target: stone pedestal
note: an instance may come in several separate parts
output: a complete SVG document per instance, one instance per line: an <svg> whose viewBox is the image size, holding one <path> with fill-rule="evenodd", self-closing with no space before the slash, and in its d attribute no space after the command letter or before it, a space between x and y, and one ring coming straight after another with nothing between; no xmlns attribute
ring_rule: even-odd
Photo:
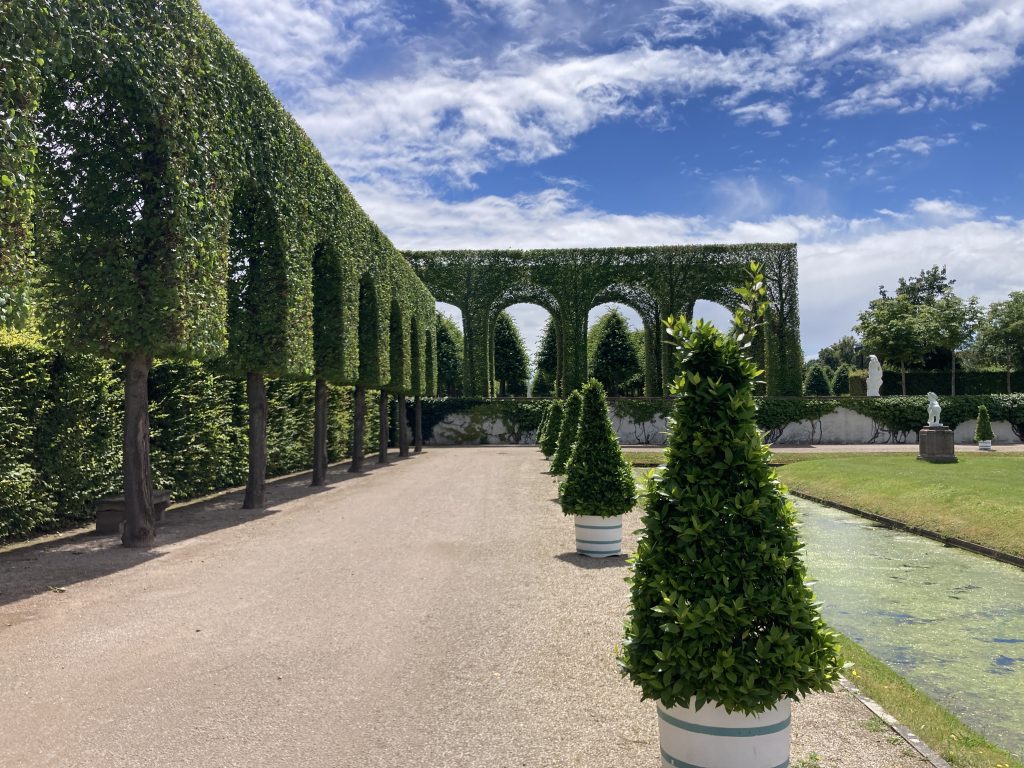
<svg viewBox="0 0 1024 768"><path fill-rule="evenodd" d="M952 429L942 425L923 427L919 432L919 452L918 459L936 463L954 463L958 461L954 448L954 434Z"/></svg>

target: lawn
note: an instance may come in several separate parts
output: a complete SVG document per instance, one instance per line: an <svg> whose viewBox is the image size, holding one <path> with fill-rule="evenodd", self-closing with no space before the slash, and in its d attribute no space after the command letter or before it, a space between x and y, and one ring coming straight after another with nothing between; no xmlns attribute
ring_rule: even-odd
<svg viewBox="0 0 1024 768"><path fill-rule="evenodd" d="M794 490L884 516L939 533L968 540L1019 556L1024 556L1024 454L962 454L957 464L932 464L917 460L914 454L831 454L786 464L778 469L780 479Z"/></svg>
<svg viewBox="0 0 1024 768"><path fill-rule="evenodd" d="M893 716L956 768L992 768L999 765L1008 768L1024 768L1024 764L1005 751L992 745L931 699L919 691L885 664L869 654L862 647L840 634L843 657L854 666L845 674L863 693L878 702Z"/></svg>

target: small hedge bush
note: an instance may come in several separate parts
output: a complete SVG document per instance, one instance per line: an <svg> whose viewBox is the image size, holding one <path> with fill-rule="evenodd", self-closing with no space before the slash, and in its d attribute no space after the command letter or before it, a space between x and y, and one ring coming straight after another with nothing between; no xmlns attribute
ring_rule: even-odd
<svg viewBox="0 0 1024 768"><path fill-rule="evenodd" d="M832 396L834 393L831 382L832 371L825 366L818 364L811 366L804 381L803 389L805 395L812 396Z"/></svg>
<svg viewBox="0 0 1024 768"><path fill-rule="evenodd" d="M582 397L580 391L576 390L572 392L566 400L559 431L557 445L551 461L550 472L555 475L561 475L565 474L567 464L577 437L579 428L579 419L582 407Z"/></svg>
<svg viewBox="0 0 1024 768"><path fill-rule="evenodd" d="M564 414L564 407L561 400L555 400L550 406L544 432L540 439L540 447L545 457L550 459L554 454L557 448L558 442L558 438Z"/></svg>
<svg viewBox="0 0 1024 768"><path fill-rule="evenodd" d="M974 435L975 442L986 441L991 441L994 437L989 414L986 406L982 405L978 407L977 419L977 423Z"/></svg>
<svg viewBox="0 0 1024 768"><path fill-rule="evenodd" d="M632 604L620 658L623 671L642 690L644 699L659 699L663 706L696 706L715 701L727 710L755 714L773 708L780 699L831 688L841 669L837 639L821 619L805 577L793 507L780 486L755 421L753 386L759 370L747 356L750 334L737 330L747 323L742 309L734 322L738 329L727 336L700 320L692 329L680 318L669 329L678 346L682 374L675 381L676 399L666 465L651 474L645 495L645 513L631 580ZM757 299L762 289L758 281L748 295Z"/></svg>
<svg viewBox="0 0 1024 768"><path fill-rule="evenodd" d="M594 378L583 389L581 410L578 430L566 469L566 479L560 484L559 497L564 515L593 515L603 517L611 517L624 514L632 508L636 501L636 486L631 466L623 457L617 436L610 421L603 385Z"/></svg>

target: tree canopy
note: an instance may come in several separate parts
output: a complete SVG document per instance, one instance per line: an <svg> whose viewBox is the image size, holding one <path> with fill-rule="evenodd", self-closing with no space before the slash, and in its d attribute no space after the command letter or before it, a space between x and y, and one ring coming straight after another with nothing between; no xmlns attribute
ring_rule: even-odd
<svg viewBox="0 0 1024 768"><path fill-rule="evenodd" d="M625 318L617 309L611 309L606 313L591 327L587 345L593 348L590 357L590 367L593 378L600 382L609 396L622 396L635 394L643 388L643 369Z"/></svg>
<svg viewBox="0 0 1024 768"><path fill-rule="evenodd" d="M495 378L499 383L499 396L526 396L529 377L529 360L523 340L511 315L503 311L498 315L494 332L494 370Z"/></svg>
<svg viewBox="0 0 1024 768"><path fill-rule="evenodd" d="M557 331L554 323L550 317L544 327L538 349L534 357L534 374L530 389L531 397L546 397L555 395L558 375L557 366Z"/></svg>
<svg viewBox="0 0 1024 768"><path fill-rule="evenodd" d="M437 312L437 351L438 391L445 396L452 397L462 394L463 372L463 334L455 322L446 314Z"/></svg>

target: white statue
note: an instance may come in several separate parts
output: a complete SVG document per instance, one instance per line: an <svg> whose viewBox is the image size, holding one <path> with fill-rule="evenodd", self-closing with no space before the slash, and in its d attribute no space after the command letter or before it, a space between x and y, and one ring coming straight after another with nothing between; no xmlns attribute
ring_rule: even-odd
<svg viewBox="0 0 1024 768"><path fill-rule="evenodd" d="M876 397L880 396L880 390L883 382L882 367L878 359L874 354L869 356L867 383L867 396L872 397Z"/></svg>
<svg viewBox="0 0 1024 768"><path fill-rule="evenodd" d="M927 408L928 412L928 426L942 426L940 419L941 413L941 407L938 401L937 395L933 392L927 392L928 404Z"/></svg>

